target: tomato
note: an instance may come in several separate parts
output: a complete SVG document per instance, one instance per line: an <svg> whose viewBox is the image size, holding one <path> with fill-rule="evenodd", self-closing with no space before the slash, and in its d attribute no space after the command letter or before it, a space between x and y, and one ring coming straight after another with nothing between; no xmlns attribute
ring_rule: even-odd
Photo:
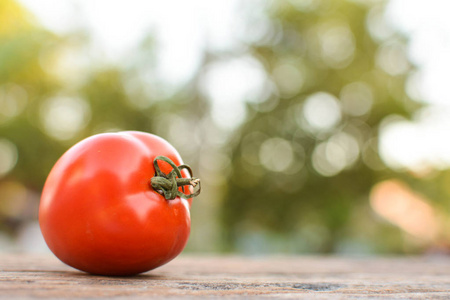
<svg viewBox="0 0 450 300"><path fill-rule="evenodd" d="M159 267L176 257L186 245L190 231L190 208L192 200L192 188L185 185L195 186L197 181L192 182L189 168L183 165L182 159L174 147L162 138L146 133L133 131L114 133L105 133L92 136L73 146L60 158L52 169L47 179L42 193L39 211L39 221L42 233L49 248L61 261L75 268L92 274L120 276L137 274ZM166 183L184 181L170 190L174 193L168 200L165 189L152 187L153 179L159 179Z"/></svg>

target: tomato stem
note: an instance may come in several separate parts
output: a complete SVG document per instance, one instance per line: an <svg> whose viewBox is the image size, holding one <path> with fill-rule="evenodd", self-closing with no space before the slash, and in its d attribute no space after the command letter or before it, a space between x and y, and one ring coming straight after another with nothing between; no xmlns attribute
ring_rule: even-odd
<svg viewBox="0 0 450 300"><path fill-rule="evenodd" d="M177 167L174 162L167 157L163 156L157 156L153 162L155 170L155 176L151 180L151 185L153 189L163 195L168 200L174 200L177 196L186 199L192 198L197 196L200 194L201 188L200 179L193 177L193 173L191 167L184 164ZM161 171L159 166L158 161L163 161L169 164L173 169L167 174ZM187 195L178 189L185 186L192 186L194 189L193 193ZM191 178L183 178L181 172L184 169L188 170Z"/></svg>

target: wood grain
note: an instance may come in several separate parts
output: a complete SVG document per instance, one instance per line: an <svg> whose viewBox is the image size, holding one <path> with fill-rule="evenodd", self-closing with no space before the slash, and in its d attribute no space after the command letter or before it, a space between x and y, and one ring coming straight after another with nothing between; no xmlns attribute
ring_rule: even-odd
<svg viewBox="0 0 450 300"><path fill-rule="evenodd" d="M347 258L337 257L261 257L253 258L239 257L189 256L183 255L166 265L155 270L133 277L110 277L94 276L80 272L64 265L51 255L39 255L2 254L0 258L0 299L74 298L85 299L99 298L132 299L148 297L161 298L179 298L218 297L242 298L321 299L450 299L450 257Z"/></svg>

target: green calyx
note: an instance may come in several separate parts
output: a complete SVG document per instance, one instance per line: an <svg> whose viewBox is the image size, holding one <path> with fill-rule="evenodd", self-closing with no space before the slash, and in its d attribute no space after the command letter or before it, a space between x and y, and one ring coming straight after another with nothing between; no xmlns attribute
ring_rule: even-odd
<svg viewBox="0 0 450 300"><path fill-rule="evenodd" d="M157 156L153 162L155 170L155 176L151 180L151 185L153 189L164 196L168 200L172 200L178 197L185 199L193 198L200 194L201 188L200 179L193 177L193 173L191 168L187 165L176 166L174 162L167 157L163 156ZM173 169L167 174L162 172L159 166L158 161L163 161L169 164ZM189 194L185 194L178 189L185 186L192 186L194 189L193 193ZM191 178L183 178L180 171L184 169L188 170Z"/></svg>

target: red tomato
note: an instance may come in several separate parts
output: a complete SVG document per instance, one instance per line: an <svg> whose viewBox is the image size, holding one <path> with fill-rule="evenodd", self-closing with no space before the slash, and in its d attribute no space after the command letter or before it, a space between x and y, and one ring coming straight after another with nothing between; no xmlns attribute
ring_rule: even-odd
<svg viewBox="0 0 450 300"><path fill-rule="evenodd" d="M133 275L153 269L168 262L177 256L184 248L190 232L190 207L192 199L186 200L178 196L172 200L168 200L150 186L150 181L155 174L153 162L158 155L166 156L178 166L183 163L175 148L162 138L147 133L130 131L126 132L98 134L81 141L70 149L60 158L51 171L44 186L39 211L39 220L42 233L51 251L63 262L75 268L92 274L109 275ZM169 173L173 168L165 162L158 162L162 172ZM183 178L190 178L187 169L180 168ZM188 187L183 188L189 192Z"/></svg>

